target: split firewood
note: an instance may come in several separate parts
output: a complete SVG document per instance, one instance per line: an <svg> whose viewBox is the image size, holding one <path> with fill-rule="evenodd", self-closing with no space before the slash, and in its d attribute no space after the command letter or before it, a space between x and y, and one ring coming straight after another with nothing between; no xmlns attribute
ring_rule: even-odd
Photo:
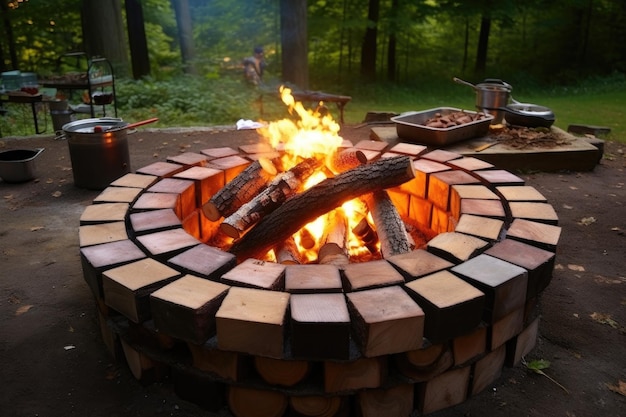
<svg viewBox="0 0 626 417"><path fill-rule="evenodd" d="M372 254L378 253L378 249L377 244L379 240L377 235L375 231L370 224L366 216L364 216L357 224L352 230L352 231L361 241L370 252Z"/></svg>
<svg viewBox="0 0 626 417"><path fill-rule="evenodd" d="M286 265L303 264L302 257L292 236L276 247L274 249L276 260L278 263Z"/></svg>
<svg viewBox="0 0 626 417"><path fill-rule="evenodd" d="M398 212L385 190L381 190L373 193L366 198L367 204L372 216L381 245L381 254L383 258L405 253L409 252L411 249L409 237L403 222L398 213Z"/></svg>
<svg viewBox="0 0 626 417"><path fill-rule="evenodd" d="M254 224L273 211L291 197L301 190L306 180L321 166L321 162L314 158L307 158L292 168L285 172L279 174L269 183L265 189L231 215L224 219L220 226L220 230L232 238L238 238Z"/></svg>
<svg viewBox="0 0 626 417"><path fill-rule="evenodd" d="M318 263L321 264L345 265L349 264L349 260L347 247L348 229L347 219L342 209L335 209L327 214L326 218L325 227L320 243L320 248L318 252Z"/></svg>
<svg viewBox="0 0 626 417"><path fill-rule="evenodd" d="M367 158L363 152L359 150L355 149L345 149L341 151L334 153L330 160L328 164L329 169L335 174L349 170L367 162Z"/></svg>
<svg viewBox="0 0 626 417"><path fill-rule="evenodd" d="M251 164L223 187L206 203L203 205L202 210L205 216L212 221L217 221L222 217L226 217L232 214L244 204L249 201L267 186L267 183L277 174L277 170L272 161L261 158Z"/></svg>
<svg viewBox="0 0 626 417"><path fill-rule="evenodd" d="M291 198L267 216L231 247L230 252L234 254L240 259L253 258L263 254L280 242L292 235L306 224L314 220L320 216L350 200L375 191L397 186L414 178L415 172L410 158L404 155L382 159L371 163L362 165L328 179Z"/></svg>

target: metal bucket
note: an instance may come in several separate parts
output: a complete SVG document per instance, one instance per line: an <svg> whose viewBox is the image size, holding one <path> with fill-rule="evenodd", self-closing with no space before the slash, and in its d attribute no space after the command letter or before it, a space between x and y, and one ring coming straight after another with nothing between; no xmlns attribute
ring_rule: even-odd
<svg viewBox="0 0 626 417"><path fill-rule="evenodd" d="M494 116L494 118L490 124L498 124L502 123L504 116L504 112L499 109L508 105L511 97L510 96L512 89L511 85L499 80L485 80L488 81L475 85L476 93L476 108Z"/></svg>
<svg viewBox="0 0 626 417"><path fill-rule="evenodd" d="M80 120L66 124L62 128L64 136L68 141L75 187L100 190L105 188L116 179L131 171L127 137L127 123L117 118L95 118Z"/></svg>
<svg viewBox="0 0 626 417"><path fill-rule="evenodd" d="M11 183L18 183L28 181L36 177L35 160L44 150L44 148L39 148L35 150L19 149L0 152L0 177L4 182Z"/></svg>

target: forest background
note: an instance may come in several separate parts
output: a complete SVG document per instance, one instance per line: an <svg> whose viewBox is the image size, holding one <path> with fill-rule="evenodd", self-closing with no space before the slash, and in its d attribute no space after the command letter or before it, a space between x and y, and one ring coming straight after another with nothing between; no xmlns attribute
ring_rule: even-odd
<svg viewBox="0 0 626 417"><path fill-rule="evenodd" d="M270 97L280 84L353 96L345 114L347 123L359 123L370 109L398 112L444 106L474 109L474 91L451 81L454 76L476 83L488 77L504 80L513 86L514 99L549 106L557 113L557 125L565 128L570 122L609 126L617 140L626 140L626 128L623 122L626 93L626 3L622 0L462 0L338 0L0 0L2 15L0 26L0 70L34 72L40 77L79 70L76 62L62 58L67 52L84 51L91 57L104 56L113 63L116 79L116 101L121 117L132 121L157 116L161 126L187 126L233 124L236 120L283 117L284 106L276 100L265 100L262 115L257 102L261 92ZM257 44L263 46L268 64L262 89L245 84L240 63ZM2 118L4 132L13 120Z"/></svg>

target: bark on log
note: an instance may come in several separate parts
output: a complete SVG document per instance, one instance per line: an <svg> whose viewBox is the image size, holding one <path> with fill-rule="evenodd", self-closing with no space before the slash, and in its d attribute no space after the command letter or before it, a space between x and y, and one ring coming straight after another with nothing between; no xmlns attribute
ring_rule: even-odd
<svg viewBox="0 0 626 417"><path fill-rule="evenodd" d="M269 181L276 175L276 170L271 161L267 160L257 160L252 163L232 180L218 191L209 201L203 205L202 210L205 216L212 221L216 221L223 217L229 216L264 189Z"/></svg>
<svg viewBox="0 0 626 417"><path fill-rule="evenodd" d="M242 238L234 243L229 251L235 255L241 260L262 255L277 244L292 235L306 224L347 201L368 193L399 185L414 178L414 172L411 160L408 156L398 156L384 159L368 164L362 165L321 182L315 186L291 198L259 223Z"/></svg>
<svg viewBox="0 0 626 417"><path fill-rule="evenodd" d="M359 238L370 252L372 254L378 253L377 243L379 242L378 236L368 221L367 217L363 217L352 230L355 235Z"/></svg>
<svg viewBox="0 0 626 417"><path fill-rule="evenodd" d="M306 180L321 166L321 162L313 158L307 158L292 168L285 172L279 174L268 184L266 188L257 195L250 201L246 203L235 212L222 221L220 226L220 230L232 238L238 238L254 224L259 221L280 206L288 199L301 190Z"/></svg>
<svg viewBox="0 0 626 417"><path fill-rule="evenodd" d="M324 232L320 241L320 248L318 252L318 264L331 264L339 266L348 264L349 260L347 250L347 244L348 230L346 217L341 209L335 209L327 214Z"/></svg>
<svg viewBox="0 0 626 417"><path fill-rule="evenodd" d="M366 198L368 207L372 215L381 246L381 255L384 258L409 252L411 249L407 232L403 222L394 205L388 195L383 189L372 194Z"/></svg>

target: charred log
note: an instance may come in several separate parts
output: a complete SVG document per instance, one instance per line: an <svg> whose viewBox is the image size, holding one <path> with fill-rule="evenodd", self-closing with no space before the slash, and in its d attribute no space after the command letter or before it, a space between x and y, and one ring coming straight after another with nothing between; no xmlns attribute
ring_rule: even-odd
<svg viewBox="0 0 626 417"><path fill-rule="evenodd" d="M379 240L381 244L381 253L383 258L408 252L412 249L411 248L409 237L403 222L394 205L385 190L381 190L373 193L365 199L373 218Z"/></svg>

